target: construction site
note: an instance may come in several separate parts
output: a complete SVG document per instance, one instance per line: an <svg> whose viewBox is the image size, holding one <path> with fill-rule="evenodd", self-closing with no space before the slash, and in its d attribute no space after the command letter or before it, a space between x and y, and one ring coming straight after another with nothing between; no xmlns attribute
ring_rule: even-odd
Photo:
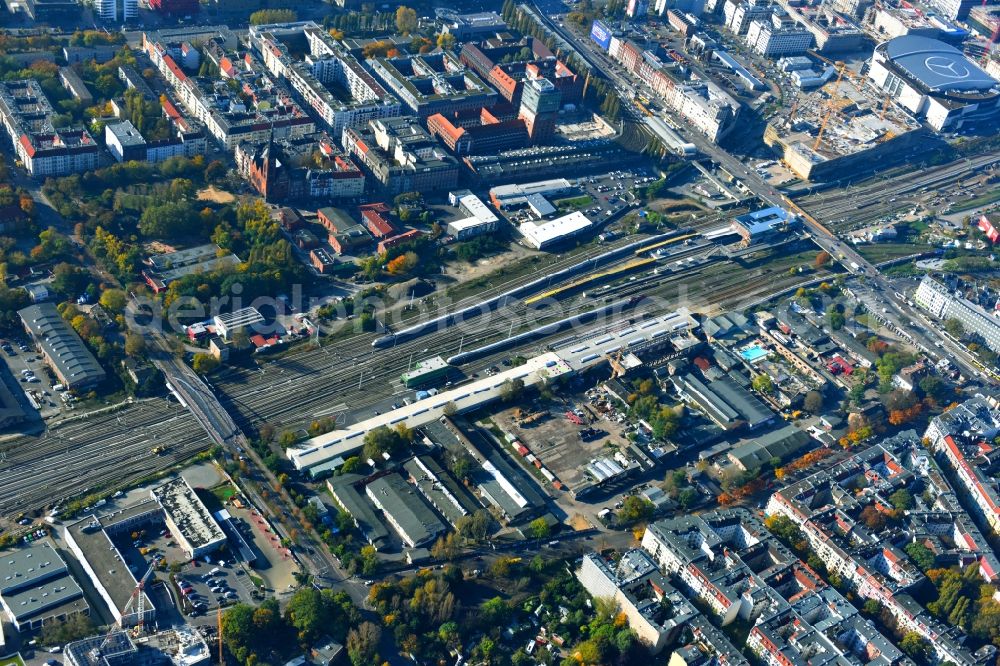
<svg viewBox="0 0 1000 666"><path fill-rule="evenodd" d="M768 122L764 137L764 143L779 151L782 161L800 178L811 181L834 180L870 170L875 165L903 159L936 143L932 134L908 114L895 107L889 97L866 84L863 75L855 71L861 64L834 63L812 52L811 56L831 65L836 73L824 84L812 90L801 89L795 92L796 97ZM793 73L799 68L811 68L812 58L785 58L779 65Z"/></svg>
<svg viewBox="0 0 1000 666"><path fill-rule="evenodd" d="M210 652L208 644L199 634L187 627L143 635L130 636L128 632L113 630L106 635L99 635L70 643L65 646L65 661L70 666L158 666L162 665L181 666L196 666L210 662Z"/></svg>

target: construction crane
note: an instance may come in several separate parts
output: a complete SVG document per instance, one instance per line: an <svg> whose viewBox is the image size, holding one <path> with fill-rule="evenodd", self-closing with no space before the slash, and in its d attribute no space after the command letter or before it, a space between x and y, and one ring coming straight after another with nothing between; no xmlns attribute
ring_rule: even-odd
<svg viewBox="0 0 1000 666"><path fill-rule="evenodd" d="M886 94L883 103L881 111L880 116L879 115L880 121L884 120L891 98L889 94Z"/></svg>
<svg viewBox="0 0 1000 666"><path fill-rule="evenodd" d="M827 113L824 117L821 123L816 139L812 148L814 151L818 149L821 144L822 138L828 122L834 111L833 109L829 109Z"/></svg>
<svg viewBox="0 0 1000 666"><path fill-rule="evenodd" d="M821 144L823 135L830 118L834 112L834 95L831 93L827 106L828 111L823 120L817 134L816 140L813 146L813 151L817 150ZM833 88L834 92L838 89L847 68L846 63L840 61L838 75Z"/></svg>
<svg viewBox="0 0 1000 666"><path fill-rule="evenodd" d="M147 581L159 561L159 557L152 562L143 576L139 579L122 612L121 616L123 620L135 604L139 618L135 634L136 635L140 634L144 623L145 601L144 589ZM93 650L93 653L99 655L109 643L115 635L121 632L121 628L113 624L98 647Z"/></svg>
<svg viewBox="0 0 1000 666"><path fill-rule="evenodd" d="M146 583L153 572L159 560L154 558L145 573L138 581L133 591L122 612L122 618L126 617L131 609L135 606L135 611L138 615L138 621L135 628L135 635L139 635L143 632L146 595L144 594Z"/></svg>
<svg viewBox="0 0 1000 666"><path fill-rule="evenodd" d="M217 624L218 646L218 656L220 665L225 663L223 655L223 631L222 620L221 605L217 609Z"/></svg>
<svg viewBox="0 0 1000 666"><path fill-rule="evenodd" d="M619 349L606 355L608 360L612 368L612 379L623 376L626 372L626 369L622 363L623 349Z"/></svg>
<svg viewBox="0 0 1000 666"><path fill-rule="evenodd" d="M839 88L839 87L847 69L847 64L844 62L837 62L838 70L838 75L833 87L833 92L836 92ZM832 106L833 93L831 94L830 101L830 105Z"/></svg>

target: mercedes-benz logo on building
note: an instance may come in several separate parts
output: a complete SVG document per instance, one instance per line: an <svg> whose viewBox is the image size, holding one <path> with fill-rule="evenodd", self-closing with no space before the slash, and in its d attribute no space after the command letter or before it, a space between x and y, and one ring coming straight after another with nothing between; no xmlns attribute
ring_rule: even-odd
<svg viewBox="0 0 1000 666"><path fill-rule="evenodd" d="M970 70L966 66L952 58L948 58L940 56L931 56L925 59L925 65L928 70L942 77L956 79L967 78L970 74Z"/></svg>

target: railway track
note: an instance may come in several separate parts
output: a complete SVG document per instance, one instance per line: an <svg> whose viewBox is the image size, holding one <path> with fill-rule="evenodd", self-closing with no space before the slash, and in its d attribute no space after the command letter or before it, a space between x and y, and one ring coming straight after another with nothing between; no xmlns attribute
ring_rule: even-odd
<svg viewBox="0 0 1000 666"><path fill-rule="evenodd" d="M507 335L555 321L563 317L592 309L596 303L585 301L573 307L531 309L519 302L492 313L386 349L367 351L376 334L364 333L336 342L336 349L363 350L353 355L340 353L331 346L291 354L259 370L243 368L229 370L214 380L220 399L226 408L238 416L241 428L253 431L263 423L285 427L305 425L299 415L316 413L330 407L330 396L345 398L361 392L365 385L385 387L396 382L399 375L408 368L411 359L418 360L431 348L435 354L449 355L461 349L493 342ZM627 282L618 288L600 293L602 304L609 299L640 291ZM664 275L661 279L679 280L697 273L689 269ZM682 251L683 256L705 249L700 247ZM364 396L351 403L364 405Z"/></svg>
<svg viewBox="0 0 1000 666"><path fill-rule="evenodd" d="M39 437L24 436L5 442L1 448L4 464L0 474L0 514L10 516L20 512L41 509L59 499L85 494L88 490L115 484L123 484L170 467L204 449L208 443L203 431L181 406L161 399L140 402L117 411L92 417L83 416L48 429ZM151 454L151 448L157 445L166 446L165 454Z"/></svg>
<svg viewBox="0 0 1000 666"><path fill-rule="evenodd" d="M236 416L242 429L253 430L265 422L283 430L303 427L320 416L329 416L348 411L347 404L355 408L370 405L390 395L410 362L431 354L449 355L501 339L510 333L537 327L571 314L591 309L596 305L642 293L653 293L667 285L696 279L707 265L638 279L650 282L636 284L625 281L601 293L599 303L586 299L570 301L555 309L531 310L520 303L493 314L382 350L369 351L374 334L361 334L329 346L284 357L260 370L243 368L230 370L214 382L222 404ZM758 297L772 288L771 282L751 279L741 269L713 279L706 289L713 304L729 299ZM476 365L490 365L517 352L509 350L484 358ZM781 289L801 278L787 275L774 281L774 289ZM754 269L750 276L767 276L767 269ZM544 341L527 346L532 349L545 347ZM601 328L599 321L587 329ZM335 350L356 350L346 354ZM708 296L699 300L709 304Z"/></svg>
<svg viewBox="0 0 1000 666"><path fill-rule="evenodd" d="M878 179L842 190L812 195L799 199L799 204L815 217L829 221L832 226L844 229L854 226L862 226L869 221L910 208L913 204L908 202L895 203L887 200L896 197L905 198L924 189L929 191L954 185L966 177L970 171L979 169L995 162L1000 158L1000 152L994 152L929 169L917 174L906 174L885 180Z"/></svg>

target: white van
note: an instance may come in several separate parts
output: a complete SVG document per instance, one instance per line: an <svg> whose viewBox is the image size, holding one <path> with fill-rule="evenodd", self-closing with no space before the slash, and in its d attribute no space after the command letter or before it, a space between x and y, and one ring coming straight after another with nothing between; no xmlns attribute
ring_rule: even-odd
<svg viewBox="0 0 1000 666"><path fill-rule="evenodd" d="M66 389L66 388L63 384L59 383L57 383L52 387L55 391L59 392L67 390Z"/></svg>

